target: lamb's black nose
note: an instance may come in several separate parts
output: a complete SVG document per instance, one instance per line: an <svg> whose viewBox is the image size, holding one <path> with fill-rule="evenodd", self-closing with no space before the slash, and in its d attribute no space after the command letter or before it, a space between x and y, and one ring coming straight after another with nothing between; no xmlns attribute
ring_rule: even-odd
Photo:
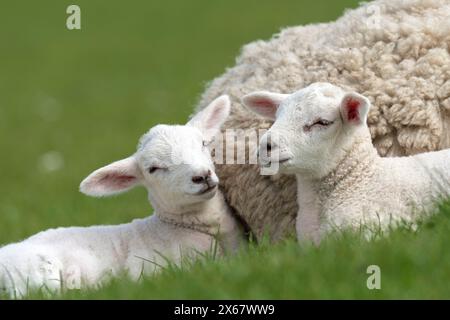
<svg viewBox="0 0 450 320"><path fill-rule="evenodd" d="M192 178L192 182L196 184L199 184L207 182L209 178L210 178L212 174L211 170L209 170L206 172L201 176L193 176Z"/></svg>
<svg viewBox="0 0 450 320"><path fill-rule="evenodd" d="M192 178L192 182L196 184L199 184L204 182L205 181L205 177L201 176L195 176L193 177Z"/></svg>

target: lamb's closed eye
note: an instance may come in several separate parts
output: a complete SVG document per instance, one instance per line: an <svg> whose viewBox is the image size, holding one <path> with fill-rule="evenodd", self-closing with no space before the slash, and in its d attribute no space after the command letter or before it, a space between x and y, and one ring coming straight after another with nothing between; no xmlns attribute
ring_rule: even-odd
<svg viewBox="0 0 450 320"><path fill-rule="evenodd" d="M155 172L159 169L161 168L154 166L153 166L149 168L148 171L150 174L154 173Z"/></svg>
<svg viewBox="0 0 450 320"><path fill-rule="evenodd" d="M328 126L333 124L334 122L335 121L331 121L324 119L319 119L315 121L311 126Z"/></svg>
<svg viewBox="0 0 450 320"><path fill-rule="evenodd" d="M158 166L151 166L148 170L149 173L152 174L159 170L168 170L168 168L166 168Z"/></svg>
<svg viewBox="0 0 450 320"><path fill-rule="evenodd" d="M312 130L312 128L316 127L323 128L327 127L333 124L335 122L333 121L332 121L320 118L312 122L311 124L307 125L304 126L303 129L305 132L308 132Z"/></svg>

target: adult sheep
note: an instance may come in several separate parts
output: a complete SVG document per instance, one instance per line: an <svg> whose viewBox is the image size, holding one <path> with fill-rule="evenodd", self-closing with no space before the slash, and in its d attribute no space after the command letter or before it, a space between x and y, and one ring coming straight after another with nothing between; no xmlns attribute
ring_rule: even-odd
<svg viewBox="0 0 450 320"><path fill-rule="evenodd" d="M221 76L213 80L202 97L197 110L201 110L215 98L223 94L229 94L232 100L231 115L224 127L251 130L270 127L272 122L248 112L240 100L244 95L257 90L264 90L287 93L296 91L314 82L327 82L359 92L369 98L373 106L368 117L368 123L374 145L382 156L401 156L450 147L450 0L377 0L362 5L356 9L348 11L335 22L287 28L268 41L257 41L244 46L235 66L229 69ZM294 176L261 176L257 165L220 165L217 169L227 201L247 224L258 240L266 231L272 240L279 240L294 230L297 210L296 199L296 184Z"/></svg>

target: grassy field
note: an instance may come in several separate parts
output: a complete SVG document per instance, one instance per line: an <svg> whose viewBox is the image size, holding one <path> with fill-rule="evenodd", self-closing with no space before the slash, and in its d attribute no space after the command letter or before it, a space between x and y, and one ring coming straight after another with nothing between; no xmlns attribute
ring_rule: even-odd
<svg viewBox="0 0 450 320"><path fill-rule="evenodd" d="M241 45L257 39L266 39L285 26L334 20L347 8L356 6L357 1L302 0L154 1L113 2L76 0L82 11L82 31L70 31L65 28L66 7L73 2L44 0L39 2L5 1L0 4L0 140L2 153L0 159L0 244L18 241L43 229L60 226L122 223L151 214L144 190L139 189L118 197L107 199L91 199L78 193L79 182L94 169L132 153L140 135L157 123L183 123L191 112L206 83L232 65ZM450 253L445 249L450 240L450 210L448 206L419 232L398 231L387 239L368 244L352 237L329 241L320 248L300 248L292 241L276 245L265 244L230 259L218 261L205 260L187 269L166 271L160 276L138 285L119 281L97 292L82 294L75 292L68 294L67 298L393 298L450 298L449 279ZM382 290L369 291L366 287L366 267L371 264L380 265L382 272Z"/></svg>

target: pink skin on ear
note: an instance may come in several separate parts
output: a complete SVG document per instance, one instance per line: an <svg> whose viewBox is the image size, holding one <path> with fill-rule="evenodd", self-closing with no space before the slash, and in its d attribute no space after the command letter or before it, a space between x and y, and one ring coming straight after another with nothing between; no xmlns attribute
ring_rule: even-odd
<svg viewBox="0 0 450 320"><path fill-rule="evenodd" d="M266 108L272 108L273 106L273 101L272 101L268 99L260 98L256 98L252 100L252 104L259 107Z"/></svg>
<svg viewBox="0 0 450 320"><path fill-rule="evenodd" d="M98 183L102 184L107 185L110 190L120 190L125 189L129 187L133 184L134 184L137 178L134 176L122 174L112 173L110 173L103 176L99 179Z"/></svg>
<svg viewBox="0 0 450 320"><path fill-rule="evenodd" d="M274 120L276 116L277 111L280 105L289 95L287 94L275 93L263 91L259 91L245 95L242 99L242 101L247 108L258 114L270 119Z"/></svg>
<svg viewBox="0 0 450 320"><path fill-rule="evenodd" d="M221 124L225 120L229 113L229 107L220 107L222 108L217 108L213 110L212 114L209 115L209 117L206 122L206 128L210 130L210 129L214 129L217 125L217 124Z"/></svg>
<svg viewBox="0 0 450 320"><path fill-rule="evenodd" d="M355 121L359 122L360 121L359 112L359 108L361 104L361 102L357 100L350 97L345 102L345 106L347 110L347 120L350 121Z"/></svg>
<svg viewBox="0 0 450 320"><path fill-rule="evenodd" d="M106 196L123 192L139 184L140 176L134 158L130 157L116 162L97 170L90 174L87 178L83 180L80 186L80 191L88 195L95 196Z"/></svg>
<svg viewBox="0 0 450 320"><path fill-rule="evenodd" d="M265 117L271 118L275 118L275 116L278 106L274 101L268 98L262 97L247 97L249 98L244 98L244 103L248 106L255 112Z"/></svg>
<svg viewBox="0 0 450 320"><path fill-rule="evenodd" d="M220 130L220 128L228 116L230 112L230 100L227 95L223 95L217 98L212 102L203 110L196 115L189 121L187 125L195 127L200 130L206 139L210 139L214 137Z"/></svg>
<svg viewBox="0 0 450 320"><path fill-rule="evenodd" d="M343 98L341 105L341 110L344 121L351 124L357 125L362 124L365 120L366 113L369 106L369 103L366 98L355 94L349 94Z"/></svg>

